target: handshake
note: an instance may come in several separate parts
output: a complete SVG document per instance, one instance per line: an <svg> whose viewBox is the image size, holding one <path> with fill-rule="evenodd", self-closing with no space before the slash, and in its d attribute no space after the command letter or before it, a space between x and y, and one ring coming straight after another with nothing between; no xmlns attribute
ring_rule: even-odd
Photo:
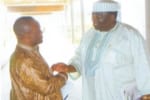
<svg viewBox="0 0 150 100"><path fill-rule="evenodd" d="M69 72L72 67L73 66L68 65L64 63L56 63L58 64L53 64L51 67L52 72L53 70L53 75L59 75L65 78L66 82L66 84L61 90L63 96L63 100L67 100L64 98L68 97L68 95L72 89L72 84L73 86L72 82L68 81L66 80L68 80L68 76L67 73L69 73Z"/></svg>
<svg viewBox="0 0 150 100"><path fill-rule="evenodd" d="M68 68L69 69L67 64L63 63L56 63L58 64L53 64L51 67L52 71L55 72L64 72L64 73L68 72Z"/></svg>
<svg viewBox="0 0 150 100"><path fill-rule="evenodd" d="M74 72L76 72L76 70L74 66L72 65L68 65L64 63L56 63L58 64L54 64L51 66L51 70L52 70L54 75L59 74L57 73L62 74L60 73L65 74L67 75L67 73Z"/></svg>
<svg viewBox="0 0 150 100"><path fill-rule="evenodd" d="M53 64L51 67L52 71L54 72L54 71L67 73L74 72L76 72L76 70L74 66L72 65L68 65L64 63L56 63L58 64Z"/></svg>
<svg viewBox="0 0 150 100"><path fill-rule="evenodd" d="M56 63L58 64L53 64L51 67L51 69L53 73L54 76L59 75L65 78L65 80L68 80L67 69L68 71L68 65L67 65L64 63Z"/></svg>

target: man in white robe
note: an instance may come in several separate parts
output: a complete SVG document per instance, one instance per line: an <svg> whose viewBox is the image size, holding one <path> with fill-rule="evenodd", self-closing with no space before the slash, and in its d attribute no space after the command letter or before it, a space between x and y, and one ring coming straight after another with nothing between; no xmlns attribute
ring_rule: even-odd
<svg viewBox="0 0 150 100"><path fill-rule="evenodd" d="M83 83L82 87L83 93L83 100L138 100L136 99L143 100L150 100L150 65L145 41L138 31L134 28L126 24L117 21L117 16L119 9L119 3L112 1L98 1L94 3L92 15L93 22L93 26L88 32L83 35L81 42L78 48L74 57L70 61L68 65L63 63L57 63L52 66L53 70L61 72L73 72L77 71L79 73L74 73L70 74L73 79L75 74L79 76L82 75Z"/></svg>

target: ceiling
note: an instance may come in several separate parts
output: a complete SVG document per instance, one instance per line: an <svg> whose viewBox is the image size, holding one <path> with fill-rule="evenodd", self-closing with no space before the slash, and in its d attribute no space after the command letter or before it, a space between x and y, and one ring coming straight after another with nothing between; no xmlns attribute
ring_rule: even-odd
<svg viewBox="0 0 150 100"><path fill-rule="evenodd" d="M64 10L65 6L68 4L68 0L4 0L4 3L6 7L7 5L7 9L12 12L24 14L42 14L56 12L56 11L60 11Z"/></svg>

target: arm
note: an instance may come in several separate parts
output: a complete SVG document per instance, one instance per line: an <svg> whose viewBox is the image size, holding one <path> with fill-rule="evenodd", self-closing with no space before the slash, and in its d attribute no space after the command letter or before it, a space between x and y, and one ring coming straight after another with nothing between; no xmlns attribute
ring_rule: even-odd
<svg viewBox="0 0 150 100"><path fill-rule="evenodd" d="M133 35L132 42L132 53L134 61L134 65L136 80L138 88L140 91L141 95L144 95L141 98L141 100L150 100L150 98L148 99L144 99L148 97L149 97L150 91L150 60L148 54L149 56L149 52L145 50L148 50L146 46L146 43L144 39L139 35L134 37Z"/></svg>
<svg viewBox="0 0 150 100"><path fill-rule="evenodd" d="M38 70L32 67L31 68L32 64L31 65L30 60L26 60L28 61L24 61L24 62L21 66L19 70L17 71L20 78L24 85L32 90L36 91L42 94L46 94L44 95L57 91L58 89L62 89L60 88L65 85L66 79L65 81L65 77L63 77L63 76L59 74L55 76L54 76L49 73L41 73L41 70ZM46 70L45 72L47 72Z"/></svg>

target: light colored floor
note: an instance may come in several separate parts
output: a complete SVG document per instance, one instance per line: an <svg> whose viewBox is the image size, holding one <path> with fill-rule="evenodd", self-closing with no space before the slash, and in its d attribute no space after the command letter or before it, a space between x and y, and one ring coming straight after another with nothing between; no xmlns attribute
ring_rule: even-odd
<svg viewBox="0 0 150 100"><path fill-rule="evenodd" d="M0 96L0 100L9 100L9 97L11 85L9 74L9 66L7 63L5 66L1 67L1 68L0 72L1 71L0 75L1 73L0 77L1 81L0 82L0 91L1 95ZM81 100L81 94L82 96L81 91L81 78L80 78L75 81L70 81L73 83L72 88L69 95L67 100Z"/></svg>

